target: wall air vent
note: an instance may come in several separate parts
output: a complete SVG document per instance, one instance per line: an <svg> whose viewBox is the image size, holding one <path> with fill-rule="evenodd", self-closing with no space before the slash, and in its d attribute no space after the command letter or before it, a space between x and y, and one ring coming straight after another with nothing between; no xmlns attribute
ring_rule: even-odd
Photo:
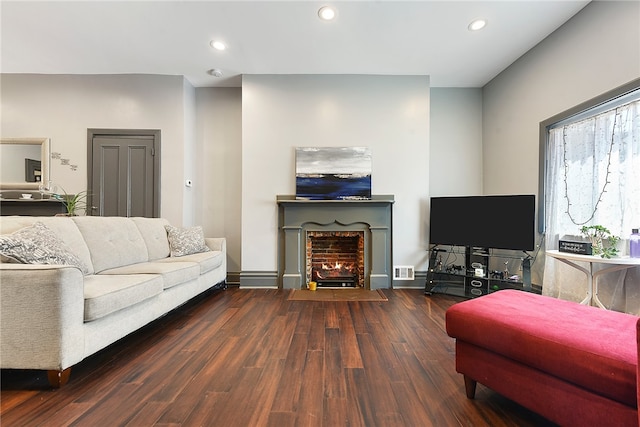
<svg viewBox="0 0 640 427"><path fill-rule="evenodd" d="M396 280L414 280L414 267L412 266L394 266L394 272L393 279Z"/></svg>

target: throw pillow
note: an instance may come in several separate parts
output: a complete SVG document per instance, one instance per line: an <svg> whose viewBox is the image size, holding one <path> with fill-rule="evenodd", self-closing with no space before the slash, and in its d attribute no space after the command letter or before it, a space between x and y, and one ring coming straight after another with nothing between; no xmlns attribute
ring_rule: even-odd
<svg viewBox="0 0 640 427"><path fill-rule="evenodd" d="M41 222L37 221L32 226L26 227L8 235L0 235L0 254L3 260L7 258L14 260L19 263L30 264L61 265L69 265L79 268L84 274L88 274L88 269L84 264L75 254L71 253L62 240L57 237L53 231Z"/></svg>
<svg viewBox="0 0 640 427"><path fill-rule="evenodd" d="M206 245L202 227L198 226L182 228L166 225L165 227L167 231L171 255L173 257L178 257L196 253L205 252L210 250Z"/></svg>

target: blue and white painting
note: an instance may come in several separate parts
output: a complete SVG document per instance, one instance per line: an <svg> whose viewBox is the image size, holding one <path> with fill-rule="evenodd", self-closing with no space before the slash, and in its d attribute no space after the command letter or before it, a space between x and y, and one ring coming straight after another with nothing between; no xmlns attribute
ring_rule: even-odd
<svg viewBox="0 0 640 427"><path fill-rule="evenodd" d="M371 199L371 177L372 163L371 150L367 147L296 147L296 198L310 200L366 200Z"/></svg>

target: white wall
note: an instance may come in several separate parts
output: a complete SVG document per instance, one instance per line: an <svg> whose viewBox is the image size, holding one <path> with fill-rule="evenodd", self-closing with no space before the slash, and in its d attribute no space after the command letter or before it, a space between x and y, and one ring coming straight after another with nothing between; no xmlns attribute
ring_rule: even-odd
<svg viewBox="0 0 640 427"><path fill-rule="evenodd" d="M373 194L393 194L396 200L393 210L393 264L415 265L418 270L426 268L426 208L429 196L429 80L427 76L338 76L249 75L243 77L242 133L242 271L277 271L277 214L276 195L295 194L295 146L369 146L373 156L372 190Z"/></svg>
<svg viewBox="0 0 640 427"><path fill-rule="evenodd" d="M478 88L431 88L430 100L431 104L430 135L430 157L429 168L430 196L451 196L482 195L483 158L482 139L482 90Z"/></svg>
<svg viewBox="0 0 640 427"><path fill-rule="evenodd" d="M60 153L78 167L75 172L55 159L51 163L51 180L60 185L70 194L85 190L87 185L87 128L160 129L162 153L161 176L161 215L176 225L182 224L184 212L185 107L183 77L150 75L58 75L2 74L0 78L2 93L0 100L2 114L0 129L2 137L51 137L51 151Z"/></svg>
<svg viewBox="0 0 640 427"><path fill-rule="evenodd" d="M241 240L241 181L242 161L241 157L242 143L242 88L197 88L196 93L196 104L197 116L196 125L197 155L193 189L195 196L195 222L202 225L207 236L224 236L227 240L227 268L229 273L239 273L241 269L241 256L240 252Z"/></svg>

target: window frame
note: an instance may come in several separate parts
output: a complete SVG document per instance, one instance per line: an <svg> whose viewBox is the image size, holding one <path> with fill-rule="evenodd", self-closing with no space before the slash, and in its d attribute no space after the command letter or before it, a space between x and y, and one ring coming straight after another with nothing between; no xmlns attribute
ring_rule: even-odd
<svg viewBox="0 0 640 427"><path fill-rule="evenodd" d="M538 232L543 235L545 231L546 197L545 181L547 170L547 151L549 140L549 129L558 123L612 101L640 89L640 77L586 101L551 117L539 123L539 161L538 206Z"/></svg>

